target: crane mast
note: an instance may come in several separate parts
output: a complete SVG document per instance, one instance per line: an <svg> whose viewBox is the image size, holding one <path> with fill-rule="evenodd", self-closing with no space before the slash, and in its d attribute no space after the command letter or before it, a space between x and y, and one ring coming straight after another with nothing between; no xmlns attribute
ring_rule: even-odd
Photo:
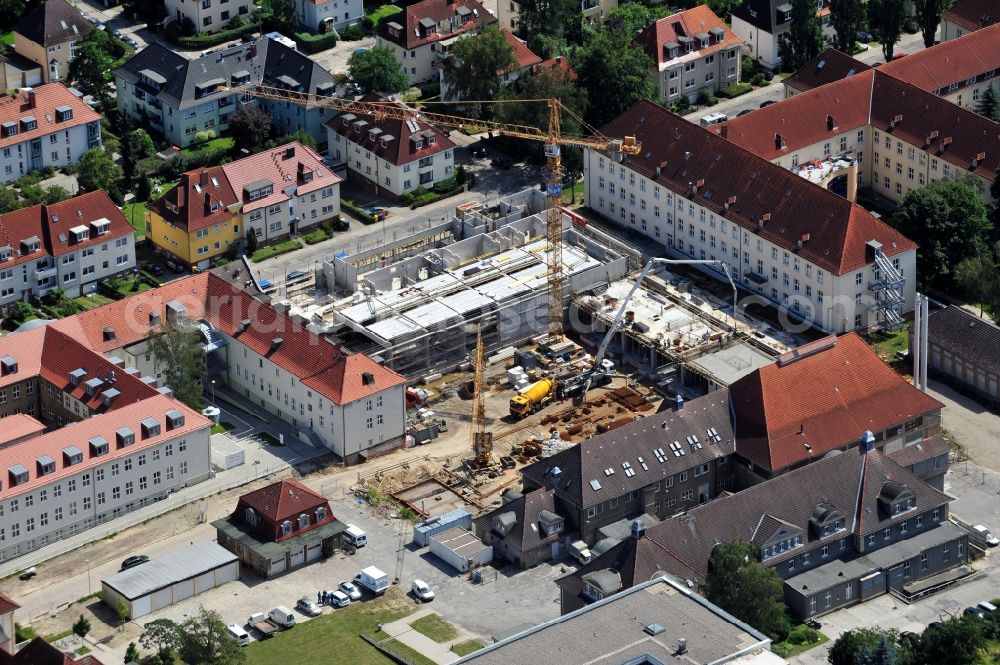
<svg viewBox="0 0 1000 665"><path fill-rule="evenodd" d="M519 104L532 104L545 103L548 108L548 128L544 130L534 126L475 119L455 115L411 109L394 101L360 101L327 96L261 84L250 84L233 90L255 97L289 102L304 106L318 106L341 112L349 112L372 116L378 121L387 119L404 120L419 120L429 124L478 132L489 131L504 136L534 141L543 143L547 163L546 208L548 331L550 338L561 338L563 334L563 247L561 207L562 183L561 146L585 147L601 151L638 155L642 149L634 136L627 136L622 139L613 139L594 132L594 136L563 135L561 127L562 111L571 112L557 99L513 100ZM497 99L489 102L464 100L460 104L500 103Z"/></svg>
<svg viewBox="0 0 1000 665"><path fill-rule="evenodd" d="M485 405L485 396L483 392L484 360L484 352L481 325L477 328L476 347L476 353L474 365L472 423L472 448L476 467L481 469L490 466L493 460L492 453L492 432L486 431Z"/></svg>

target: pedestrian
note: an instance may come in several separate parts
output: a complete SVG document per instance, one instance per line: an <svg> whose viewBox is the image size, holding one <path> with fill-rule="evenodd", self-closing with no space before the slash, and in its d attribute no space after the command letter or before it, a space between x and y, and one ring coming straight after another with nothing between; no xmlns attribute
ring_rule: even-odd
<svg viewBox="0 0 1000 665"><path fill-rule="evenodd" d="M322 594L325 592L318 591L317 594L317 602L322 602Z"/></svg>

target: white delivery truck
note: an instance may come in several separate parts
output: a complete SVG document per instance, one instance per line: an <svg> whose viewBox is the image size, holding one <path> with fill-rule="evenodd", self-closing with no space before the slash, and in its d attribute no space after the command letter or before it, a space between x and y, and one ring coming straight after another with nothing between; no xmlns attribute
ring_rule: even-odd
<svg viewBox="0 0 1000 665"><path fill-rule="evenodd" d="M283 606L279 606L270 610L268 617L269 621L281 629L289 629L295 625L295 617L292 613L291 610Z"/></svg>
<svg viewBox="0 0 1000 665"><path fill-rule="evenodd" d="M383 594L389 586L389 579L387 574L374 566L371 566L364 569L354 577L354 582L377 596Z"/></svg>
<svg viewBox="0 0 1000 665"><path fill-rule="evenodd" d="M570 553L582 566L590 562L592 558L592 554L584 541L581 540L571 543L569 550Z"/></svg>
<svg viewBox="0 0 1000 665"><path fill-rule="evenodd" d="M247 646L250 642L250 637L246 630L236 624L231 624L227 626L227 632L228 636L242 646Z"/></svg>
<svg viewBox="0 0 1000 665"><path fill-rule="evenodd" d="M352 545L356 548L364 547L367 543L367 533L355 525L351 524L347 524L346 530L343 532L343 536L346 542Z"/></svg>

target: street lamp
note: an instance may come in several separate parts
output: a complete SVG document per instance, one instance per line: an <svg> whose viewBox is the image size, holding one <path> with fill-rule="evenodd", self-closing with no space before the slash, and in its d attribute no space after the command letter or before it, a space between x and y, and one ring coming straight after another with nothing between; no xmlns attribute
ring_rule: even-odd
<svg viewBox="0 0 1000 665"><path fill-rule="evenodd" d="M214 389L216 381L215 380L211 380L212 401L213 405L213 406L217 406L215 398L215 391Z"/></svg>

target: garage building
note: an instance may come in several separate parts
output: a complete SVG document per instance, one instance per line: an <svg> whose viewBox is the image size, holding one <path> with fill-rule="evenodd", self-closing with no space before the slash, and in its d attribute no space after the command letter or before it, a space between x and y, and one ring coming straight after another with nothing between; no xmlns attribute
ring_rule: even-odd
<svg viewBox="0 0 1000 665"><path fill-rule="evenodd" d="M493 556L493 547L485 544L470 532L460 528L453 528L430 537L430 552L460 572L466 572L472 568L491 563Z"/></svg>
<svg viewBox="0 0 1000 665"><path fill-rule="evenodd" d="M102 599L110 608L117 608L119 601L124 601L128 609L128 618L133 620L208 590L239 578L239 560L237 556L212 541L202 541L130 569L115 574L102 580Z"/></svg>

